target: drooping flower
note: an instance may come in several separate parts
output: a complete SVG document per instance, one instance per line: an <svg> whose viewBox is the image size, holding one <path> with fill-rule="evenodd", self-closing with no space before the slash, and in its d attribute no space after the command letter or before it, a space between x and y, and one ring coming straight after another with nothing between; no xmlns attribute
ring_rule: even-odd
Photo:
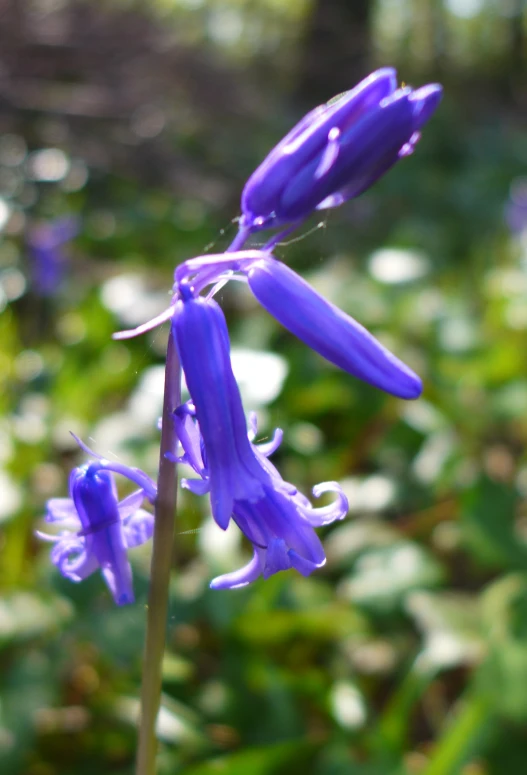
<svg viewBox="0 0 527 775"><path fill-rule="evenodd" d="M66 216L47 223L42 223L34 226L28 231L27 241L31 262L31 279L35 291L42 296L49 296L55 292L63 277L66 260L63 246L78 234L80 225L79 219L73 216Z"/></svg>
<svg viewBox="0 0 527 775"><path fill-rule="evenodd" d="M405 399L415 399L422 393L422 384L419 377L375 339L365 328L321 296L304 280L284 264L270 257L266 257L250 265L247 272L249 286L257 299L268 312L312 349L343 370L387 392Z"/></svg>
<svg viewBox="0 0 527 775"><path fill-rule="evenodd" d="M402 157L411 153L420 136L419 131L435 110L442 96L442 87L437 84L429 84L416 90L406 86L397 89L396 71L391 68L383 68L370 75L354 88L308 113L270 153L249 179L243 191L241 227L253 231L303 220L314 210L334 207L362 193Z"/></svg>
<svg viewBox="0 0 527 775"><path fill-rule="evenodd" d="M216 278L228 270L241 273L257 299L267 311L295 335L330 362L361 380L396 396L406 399L416 399L422 392L422 382L415 373L391 353L362 326L323 297L311 286L291 269L276 259L268 251L248 250L221 256L205 256L187 261L176 269L176 288L189 284L195 293L203 288L204 282L214 282L213 270L216 269ZM228 279L235 279L235 274Z"/></svg>
<svg viewBox="0 0 527 775"><path fill-rule="evenodd" d="M175 303L153 320L134 329L116 334L113 338L124 339L141 334L166 320L174 318L176 311L182 309L180 300L183 293L195 297L207 286L221 278L245 280L259 302L281 323L310 347L336 366L380 389L403 399L416 399L422 391L422 383L419 377L352 318L326 300L295 272L274 258L270 252L259 250L247 250L226 254L201 256L184 262L175 271ZM207 301L213 295L214 288L205 299L194 298L193 310L201 309L211 316L213 307L207 307ZM193 336L189 334L188 341L191 349Z"/></svg>
<svg viewBox="0 0 527 775"><path fill-rule="evenodd" d="M184 373L192 400L175 412L176 431L184 453L179 459L189 464L201 478L197 480L185 480L183 486L198 494L210 493L212 515L221 529L227 529L231 516L254 546L254 557L250 564L241 570L214 580L211 585L215 588L229 588L243 586L261 575L265 578L281 570L293 568L307 576L326 562L323 548L313 528L344 517L348 508L347 501L338 484L331 482L318 485L314 492L316 496L328 491L337 492L337 501L329 507L314 509L306 498L292 485L284 481L276 469L266 458L280 442L280 433L267 448L260 450L250 442L240 394L231 366L229 338L224 316L219 306L211 299L195 298L190 289L182 286L182 297L176 305L172 325Z"/></svg>
<svg viewBox="0 0 527 775"><path fill-rule="evenodd" d="M46 521L60 527L62 531L57 535L51 535L37 531L37 537L55 544L51 552L51 560L65 577L75 582L85 579L99 568L117 605L131 604L134 600L131 569L126 550L145 543L153 534L154 516L140 507L145 498L153 502L156 495L156 486L148 476L137 469L100 459L76 468L71 473L69 483L70 498L55 498L48 501ZM139 490L119 501L112 471L118 472L140 486Z"/></svg>

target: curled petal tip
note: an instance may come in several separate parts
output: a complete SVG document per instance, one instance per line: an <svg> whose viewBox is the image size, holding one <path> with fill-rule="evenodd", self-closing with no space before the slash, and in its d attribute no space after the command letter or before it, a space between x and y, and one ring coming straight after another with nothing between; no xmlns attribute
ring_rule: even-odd
<svg viewBox="0 0 527 775"><path fill-rule="evenodd" d="M439 84L428 84L413 92L409 99L413 106L413 112L415 129L422 127L430 118L437 108L442 99L443 93L443 87Z"/></svg>

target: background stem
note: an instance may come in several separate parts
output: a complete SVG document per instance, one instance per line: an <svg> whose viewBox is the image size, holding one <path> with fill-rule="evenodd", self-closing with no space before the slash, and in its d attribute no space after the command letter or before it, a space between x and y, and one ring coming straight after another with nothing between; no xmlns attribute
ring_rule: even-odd
<svg viewBox="0 0 527 775"><path fill-rule="evenodd" d="M462 766L469 756L475 751L492 719L491 712L491 707L487 698L470 690L459 705L457 711L436 743L429 760L421 775L455 775L460 772Z"/></svg>
<svg viewBox="0 0 527 775"><path fill-rule="evenodd" d="M173 336L170 331L167 349L158 484L158 493L155 505L155 521L147 616L147 624L141 695L141 710L136 775L155 775L156 765L157 740L155 729L160 703L162 680L162 661L165 647L169 584L177 500L177 473L176 464L166 459L165 452L175 452L176 436L172 413L181 402L181 371Z"/></svg>

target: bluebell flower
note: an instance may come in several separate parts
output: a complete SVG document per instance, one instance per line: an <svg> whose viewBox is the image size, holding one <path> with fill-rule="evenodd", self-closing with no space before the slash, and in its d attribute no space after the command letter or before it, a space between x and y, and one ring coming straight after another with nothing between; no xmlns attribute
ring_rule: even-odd
<svg viewBox="0 0 527 775"><path fill-rule="evenodd" d="M422 382L415 373L391 353L362 326L323 297L294 271L275 259L268 251L249 250L220 256L205 256L190 260L176 268L176 289L189 283L194 293L199 292L206 283L213 282L227 271L231 272L228 279L236 279L235 271L245 279L256 298L269 313L306 344L336 366L364 381L395 396L407 399L416 399L422 393Z"/></svg>
<svg viewBox="0 0 527 775"><path fill-rule="evenodd" d="M334 207L362 193L402 157L411 153L420 136L419 131L435 110L442 96L442 87L437 84L430 84L415 90L407 86L398 89L395 69L383 68L373 73L351 90L308 113L270 153L249 179L243 191L241 228L253 231L299 221L315 210Z"/></svg>
<svg viewBox="0 0 527 775"><path fill-rule="evenodd" d="M366 382L389 393L405 399L415 399L422 393L422 382L416 374L390 352L357 322L321 296L304 280L286 265L267 256L250 265L246 270L249 286L260 304L285 327L326 359L345 371Z"/></svg>
<svg viewBox="0 0 527 775"><path fill-rule="evenodd" d="M156 495L156 486L148 476L137 469L100 459L75 468L71 473L69 483L70 498L55 498L48 501L46 521L60 527L62 531L57 535L51 535L37 531L37 537L55 543L51 553L51 561L66 578L79 583L99 568L117 605L131 604L134 600L131 569L126 550L144 543L152 537L154 521L152 514L142 509L141 504L145 498L153 502ZM140 486L138 490L119 502L112 470L123 475Z"/></svg>
<svg viewBox="0 0 527 775"><path fill-rule="evenodd" d="M212 515L221 529L227 529L231 516L254 546L254 557L249 565L237 572L214 580L210 586L217 588L231 588L245 585L261 575L265 578L281 570L293 568L307 576L326 562L323 547L313 528L344 517L348 509L347 501L338 484L333 482L321 484L315 490L315 496L327 491L337 492L337 501L330 506L316 509L290 484L283 480L274 466L266 458L279 442L280 433L267 448L259 450L250 440L239 390L231 367L229 338L224 316L219 306L211 299L195 298L190 288L181 286L181 298L176 304L172 325L181 362L192 401L175 412L176 431L184 452L179 459L189 464L199 476L199 480L184 480L184 486L198 494L210 493Z"/></svg>
<svg viewBox="0 0 527 775"><path fill-rule="evenodd" d="M269 251L247 250L225 254L202 256L184 262L175 271L175 301L169 308L154 319L132 330L119 333L113 336L118 339L125 339L145 332L165 321L177 317L182 309L181 298L183 292L195 297L208 285L223 277L229 280L240 279L246 281L257 299L275 318L310 347L336 366L364 381L395 396L406 399L415 399L422 393L422 383L419 377L356 321L326 300L295 272L274 258ZM212 318L214 307L207 304L214 292L214 288L205 299L195 298L190 306L197 317L200 313ZM211 340L208 346L210 353L204 361L208 364L212 362L214 346ZM182 347L192 348L193 335L189 333L187 346L182 340ZM205 333L203 351L207 349Z"/></svg>
<svg viewBox="0 0 527 775"><path fill-rule="evenodd" d="M35 291L42 296L48 296L55 292L63 277L66 259L63 246L78 234L80 225L79 218L72 216L65 216L50 222L36 225L29 230L27 238L27 245L30 253L32 282Z"/></svg>

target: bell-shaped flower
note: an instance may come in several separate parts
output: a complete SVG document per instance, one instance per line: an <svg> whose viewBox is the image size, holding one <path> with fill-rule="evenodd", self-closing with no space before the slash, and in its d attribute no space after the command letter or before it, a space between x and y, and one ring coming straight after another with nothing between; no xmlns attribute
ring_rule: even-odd
<svg viewBox="0 0 527 775"><path fill-rule="evenodd" d="M389 351L359 323L329 302L297 274L265 250L249 250L218 255L201 256L185 262L176 269L174 290L176 301L161 315L131 331L120 332L115 338L124 339L143 333L171 318L177 327L183 324L184 294L193 298L186 311L184 317L201 321L196 330L203 328L201 348L209 354L198 362L195 356L194 340L197 335L190 333L191 326L186 326L187 333L181 337L181 348L187 361L187 370L196 372L194 389L198 391L205 382L201 375L214 368L220 352L208 332L209 327L215 330L214 316L224 318L218 308L208 303L217 286L204 299L197 296L206 286L219 281L241 279L247 283L257 299L268 312L310 347L336 366L380 389L403 399L415 399L422 393L422 382L414 372ZM220 401L220 396L209 396L208 401ZM225 323L217 323L225 330L223 338L227 337ZM224 352L221 362L226 361Z"/></svg>
<svg viewBox="0 0 527 775"><path fill-rule="evenodd" d="M261 473L261 467L251 449L239 389L232 371L229 338L225 318L221 309L215 301L190 295L177 301L172 321L172 326L188 389L194 405L208 459L212 513L219 526L224 529L228 526L235 500L255 499L261 496L263 483L268 479ZM182 296L187 292L182 284Z"/></svg>
<svg viewBox="0 0 527 775"><path fill-rule="evenodd" d="M221 528L226 529L232 517L255 547L255 557L248 568L213 581L212 586L217 588L243 586L262 574L265 578L278 571L293 567L306 576L325 563L325 557L322 546L313 528L344 517L349 506L339 486L332 482L319 485L316 494L328 491L337 492L337 502L328 507L314 509L295 487L283 480L276 469L266 458L279 443L281 437L278 433L271 444L259 451L250 441L240 394L231 366L228 332L222 311L212 299L194 298L190 289L182 287L180 299L176 305L172 324L182 366L191 398L191 402L175 411L176 428L183 453L179 458L190 465L199 476L200 480L184 480L182 485L198 494L210 493L212 515Z"/></svg>
<svg viewBox="0 0 527 775"><path fill-rule="evenodd" d="M287 266L268 255L248 267L246 271L249 285L256 298L269 313L311 348L335 365L360 379L401 398L414 399L421 395L422 385L420 378L390 352L362 326L320 295L304 280Z"/></svg>
<svg viewBox="0 0 527 775"><path fill-rule="evenodd" d="M78 582L100 569L115 602L120 606L134 601L131 569L126 550L145 543L153 534L154 518L152 514L142 509L141 505L145 497L151 501L155 499L156 487L146 474L136 469L101 459L76 468L72 471L69 482L70 498L55 498L48 501L46 521L60 527L62 531L57 535L51 535L37 531L37 537L55 543L51 553L51 561L67 579ZM135 483L140 485L140 489L119 501L112 470L125 476Z"/></svg>
<svg viewBox="0 0 527 775"><path fill-rule="evenodd" d="M242 194L242 227L250 231L301 221L316 209L335 207L363 192L402 157L411 153L420 136L419 131L435 110L442 96L442 87L435 83L414 90L406 86L398 89L395 69L383 68L373 73L351 90L308 113L270 153L249 179Z"/></svg>

